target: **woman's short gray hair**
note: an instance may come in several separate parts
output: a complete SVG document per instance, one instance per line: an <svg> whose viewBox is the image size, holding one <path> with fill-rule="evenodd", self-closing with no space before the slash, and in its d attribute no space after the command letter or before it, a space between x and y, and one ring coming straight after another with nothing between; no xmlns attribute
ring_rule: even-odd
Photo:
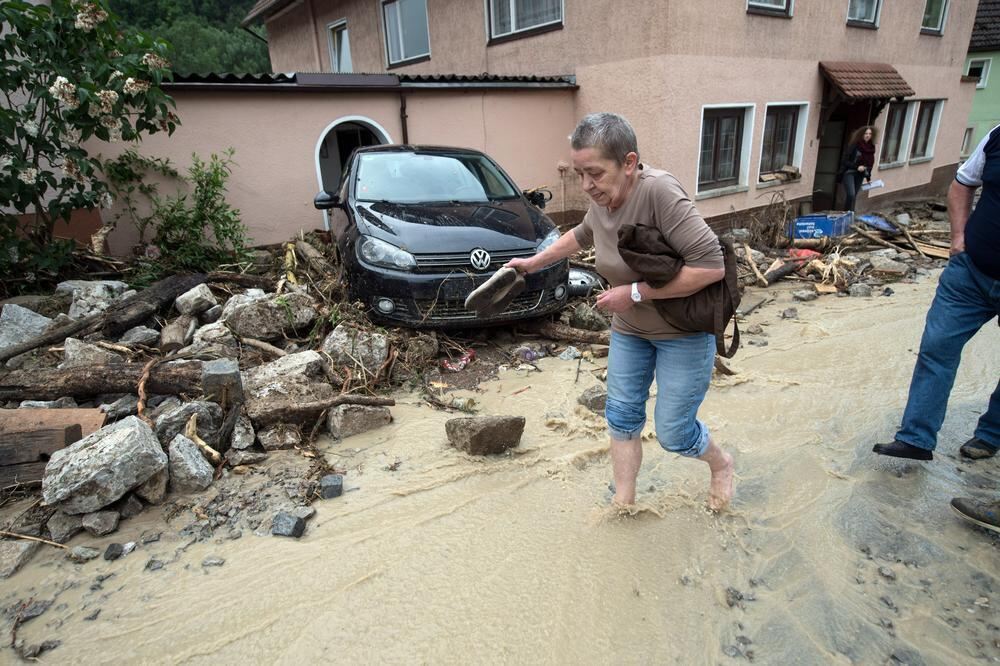
<svg viewBox="0 0 1000 666"><path fill-rule="evenodd" d="M588 114L578 124L571 137L571 146L573 150L581 150L587 148L597 148L606 159L611 159L619 164L623 164L628 153L634 152L638 155L637 141L634 129L625 118L617 114L606 112Z"/></svg>

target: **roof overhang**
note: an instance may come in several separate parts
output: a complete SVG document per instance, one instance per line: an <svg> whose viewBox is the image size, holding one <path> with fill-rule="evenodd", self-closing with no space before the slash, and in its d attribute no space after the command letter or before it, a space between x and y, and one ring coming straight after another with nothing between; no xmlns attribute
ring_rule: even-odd
<svg viewBox="0 0 1000 666"><path fill-rule="evenodd" d="M341 92L394 92L446 90L528 90L551 89L574 90L578 88L574 76L535 76L469 75L344 74L330 73L222 74L199 74L174 75L173 80L164 82L163 87L168 90L213 90L238 91Z"/></svg>
<svg viewBox="0 0 1000 666"><path fill-rule="evenodd" d="M847 101L886 100L916 95L914 91L893 66L883 63L827 61L821 61L819 65L821 73L841 98Z"/></svg>
<svg viewBox="0 0 1000 666"><path fill-rule="evenodd" d="M302 0L258 0L247 15L241 22L241 27L246 27L259 21L265 21L286 8L301 1Z"/></svg>

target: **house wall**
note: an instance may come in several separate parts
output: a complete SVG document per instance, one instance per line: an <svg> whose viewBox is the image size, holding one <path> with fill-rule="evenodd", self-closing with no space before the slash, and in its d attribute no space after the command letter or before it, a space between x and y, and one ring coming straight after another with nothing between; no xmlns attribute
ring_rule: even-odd
<svg viewBox="0 0 1000 666"><path fill-rule="evenodd" d="M989 73L986 87L979 89L975 89L969 114L967 126L974 128L972 141L970 143L970 152L986 136L988 132L1000 123L1000 51L969 53L962 72L967 72L970 61L975 60L987 59L991 60Z"/></svg>
<svg viewBox="0 0 1000 666"><path fill-rule="evenodd" d="M182 123L171 137L161 133L146 138L138 149L142 155L169 158L182 173L190 166L192 152L205 159L230 147L235 149L233 173L229 182L228 203L239 210L254 245L270 244L285 241L301 230L323 228L324 216L313 207L313 199L320 187L317 176L318 144L333 122L341 118L363 116L386 131L394 143L402 140L398 93L323 93L173 90ZM557 157L568 153L566 138L574 126L572 91L533 91L494 91L473 93L412 91L407 94L408 131L411 142L471 147L487 151L499 163L523 189L550 185L561 209ZM112 254L127 254L137 241L137 231L123 220L108 241ZM102 144L91 147L112 158L128 146ZM161 195L171 194L177 185L161 181ZM529 119L538 136L525 134L524 119Z"/></svg>

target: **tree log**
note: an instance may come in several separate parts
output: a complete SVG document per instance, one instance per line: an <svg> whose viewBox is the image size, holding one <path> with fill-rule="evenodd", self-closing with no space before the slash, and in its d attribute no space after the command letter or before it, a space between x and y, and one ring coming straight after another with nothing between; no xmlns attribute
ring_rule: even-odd
<svg viewBox="0 0 1000 666"><path fill-rule="evenodd" d="M206 276L202 274L192 275L173 275L157 282L133 296L113 305L105 312L93 315L46 333L20 344L0 351L0 363L44 345L56 344L73 335L80 337L101 330L107 337L115 337L141 323L160 310L164 305L171 304L181 294L206 281Z"/></svg>
<svg viewBox="0 0 1000 666"><path fill-rule="evenodd" d="M161 331L159 348L162 353L170 353L178 350L190 344L194 334L196 326L196 321L195 317L189 314L185 314L178 317L163 327Z"/></svg>
<svg viewBox="0 0 1000 666"><path fill-rule="evenodd" d="M371 406L393 406L397 403L392 399L373 396L365 396L345 394L326 399L317 401L289 404L281 408L269 409L266 414L249 414L256 427L261 428L278 423L299 423L313 421L325 410L340 405L347 404Z"/></svg>
<svg viewBox="0 0 1000 666"><path fill-rule="evenodd" d="M804 266L805 260L792 260L783 263L783 264L765 273L764 278L769 285L773 284L779 280L792 274Z"/></svg>
<svg viewBox="0 0 1000 666"><path fill-rule="evenodd" d="M610 331L602 331L598 332L575 328L554 322L546 321L536 327L537 332L546 337L553 339L567 342L589 344L610 345Z"/></svg>
<svg viewBox="0 0 1000 666"><path fill-rule="evenodd" d="M327 261L321 252L305 240L297 240L295 243L295 250L300 259L305 262L309 269L320 275L329 275L333 273L334 269Z"/></svg>
<svg viewBox="0 0 1000 666"><path fill-rule="evenodd" d="M52 400L65 396L77 398L88 398L103 394L136 392L144 364L138 363L126 363L71 367L64 369L38 369L13 371L0 379L0 400ZM177 395L182 393L201 394L202 363L193 361L179 365L160 365L152 369L146 387L150 393Z"/></svg>
<svg viewBox="0 0 1000 666"><path fill-rule="evenodd" d="M273 290L275 286L275 280L261 275L224 272L212 272L207 275L207 281L214 284L232 284L248 288L259 288L266 291Z"/></svg>

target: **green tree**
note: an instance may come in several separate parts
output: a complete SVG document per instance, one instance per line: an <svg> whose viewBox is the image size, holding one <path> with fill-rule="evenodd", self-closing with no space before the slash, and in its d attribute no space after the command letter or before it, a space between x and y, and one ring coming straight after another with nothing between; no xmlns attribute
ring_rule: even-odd
<svg viewBox="0 0 1000 666"><path fill-rule="evenodd" d="M166 44L137 31L122 28L104 0L53 0L50 6L37 6L15 0L4 0L0 2L0 19L6 29L0 39L0 256L0 271L5 275L55 273L69 254L67 245L52 241L53 224L80 208L91 209L107 201L109 191L102 174L100 160L83 147L86 142L137 142L145 135L162 131L173 132L179 120L172 110L174 102L159 86L171 75ZM17 233L17 214L32 214L27 234Z"/></svg>

